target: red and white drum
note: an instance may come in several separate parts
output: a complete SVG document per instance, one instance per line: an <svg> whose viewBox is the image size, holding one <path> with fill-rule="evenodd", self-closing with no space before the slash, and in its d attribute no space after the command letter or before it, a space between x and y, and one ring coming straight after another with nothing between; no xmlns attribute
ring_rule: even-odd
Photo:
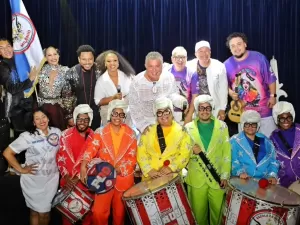
<svg viewBox="0 0 300 225"><path fill-rule="evenodd" d="M225 225L288 225L298 225L299 218L300 196L292 191L278 185L271 185L265 189L259 187L257 180L251 179L246 180L238 178L232 178L230 180L223 212L222 224Z"/></svg>
<svg viewBox="0 0 300 225"><path fill-rule="evenodd" d="M153 180L145 181L135 185L124 193L123 198L130 217L135 225L162 225L166 224L171 225L195 225L196 223L182 184L180 176L176 174L170 174Z"/></svg>
<svg viewBox="0 0 300 225"><path fill-rule="evenodd" d="M89 212L93 202L93 199L89 197L86 193L79 188L80 187L75 186L72 190L68 190L65 188L61 188L57 193L52 202L52 207L56 207L56 209L60 211L66 218L68 218L71 223L75 223L76 221L80 220Z"/></svg>

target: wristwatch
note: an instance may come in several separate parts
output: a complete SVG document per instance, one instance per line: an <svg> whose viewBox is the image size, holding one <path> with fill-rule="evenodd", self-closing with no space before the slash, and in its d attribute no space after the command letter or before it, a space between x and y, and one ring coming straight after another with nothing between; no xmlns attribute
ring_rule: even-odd
<svg viewBox="0 0 300 225"><path fill-rule="evenodd" d="M270 97L275 97L276 99L277 95L278 94L270 94Z"/></svg>

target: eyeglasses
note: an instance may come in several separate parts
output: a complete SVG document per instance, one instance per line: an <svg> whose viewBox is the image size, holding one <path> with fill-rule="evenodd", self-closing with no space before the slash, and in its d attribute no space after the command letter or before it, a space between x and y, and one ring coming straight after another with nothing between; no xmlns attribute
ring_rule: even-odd
<svg viewBox="0 0 300 225"><path fill-rule="evenodd" d="M78 118L77 117L76 122L81 123L89 123L90 121L90 119L88 118Z"/></svg>
<svg viewBox="0 0 300 225"><path fill-rule="evenodd" d="M174 61L183 61L188 57L184 56L174 56L172 57L176 60Z"/></svg>
<svg viewBox="0 0 300 225"><path fill-rule="evenodd" d="M278 118L278 121L281 123L283 123L287 121L288 122L292 122L293 120L293 116L288 116L286 117L282 117Z"/></svg>
<svg viewBox="0 0 300 225"><path fill-rule="evenodd" d="M204 111L211 112L212 111L212 107L210 106L205 107L203 106L199 106L198 109L198 111Z"/></svg>
<svg viewBox="0 0 300 225"><path fill-rule="evenodd" d="M256 123L244 123L244 128L250 128L248 127L257 128L258 124Z"/></svg>
<svg viewBox="0 0 300 225"><path fill-rule="evenodd" d="M171 110L169 109L167 109L163 111L159 111L156 113L157 117L159 117L166 116L171 114Z"/></svg>
<svg viewBox="0 0 300 225"><path fill-rule="evenodd" d="M124 113L112 112L111 115L113 117L125 118L126 116L126 114Z"/></svg>

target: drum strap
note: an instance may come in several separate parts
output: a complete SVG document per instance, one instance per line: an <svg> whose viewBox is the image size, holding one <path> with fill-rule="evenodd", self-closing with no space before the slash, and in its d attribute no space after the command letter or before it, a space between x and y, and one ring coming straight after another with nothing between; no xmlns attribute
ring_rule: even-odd
<svg viewBox="0 0 300 225"><path fill-rule="evenodd" d="M256 162L259 160L257 160L260 144L260 139L259 137L255 135L254 142L252 150L253 150L254 156L256 160Z"/></svg>
<svg viewBox="0 0 300 225"><path fill-rule="evenodd" d="M199 154L199 156L203 162L205 164L207 168L210 172L213 177L216 181L216 182L220 184L221 182L221 181L220 177L213 165L205 155L202 151Z"/></svg>
<svg viewBox="0 0 300 225"><path fill-rule="evenodd" d="M290 155L291 156L293 148L292 148L284 137L280 131L279 130L278 135L279 137L282 142L287 149Z"/></svg>
<svg viewBox="0 0 300 225"><path fill-rule="evenodd" d="M164 135L162 128L160 124L158 124L157 127L157 135L160 148L161 152L162 155L165 149L166 149L166 145Z"/></svg>

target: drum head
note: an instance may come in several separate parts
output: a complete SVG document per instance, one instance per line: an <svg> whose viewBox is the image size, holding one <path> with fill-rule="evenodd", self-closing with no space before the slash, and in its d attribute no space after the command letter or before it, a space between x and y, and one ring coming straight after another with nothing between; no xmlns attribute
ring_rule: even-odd
<svg viewBox="0 0 300 225"><path fill-rule="evenodd" d="M123 198L125 199L127 198L128 199L137 198L157 191L162 189L164 187L171 182L176 180L180 178L179 177L178 174L175 174L173 173L168 175L151 180L144 181L139 183L135 185L129 189L123 194Z"/></svg>
<svg viewBox="0 0 300 225"><path fill-rule="evenodd" d="M90 191L94 192L97 194L105 193L112 189L114 186L116 182L116 172L114 168L110 163L97 159L97 160L90 161L92 162L88 165L87 178L87 185Z"/></svg>
<svg viewBox="0 0 300 225"><path fill-rule="evenodd" d="M234 189L238 190L244 194L254 199L258 199L274 204L285 206L296 206L300 205L300 196L292 191L283 187L279 185L269 185L269 187L265 189L259 187L258 182L258 180L254 179L251 178L246 180L235 177L230 179L229 186Z"/></svg>
<svg viewBox="0 0 300 225"><path fill-rule="evenodd" d="M66 188L61 188L61 190L60 188L52 201L52 207L55 207L56 206L65 200L68 195L70 194L71 190L67 190Z"/></svg>

